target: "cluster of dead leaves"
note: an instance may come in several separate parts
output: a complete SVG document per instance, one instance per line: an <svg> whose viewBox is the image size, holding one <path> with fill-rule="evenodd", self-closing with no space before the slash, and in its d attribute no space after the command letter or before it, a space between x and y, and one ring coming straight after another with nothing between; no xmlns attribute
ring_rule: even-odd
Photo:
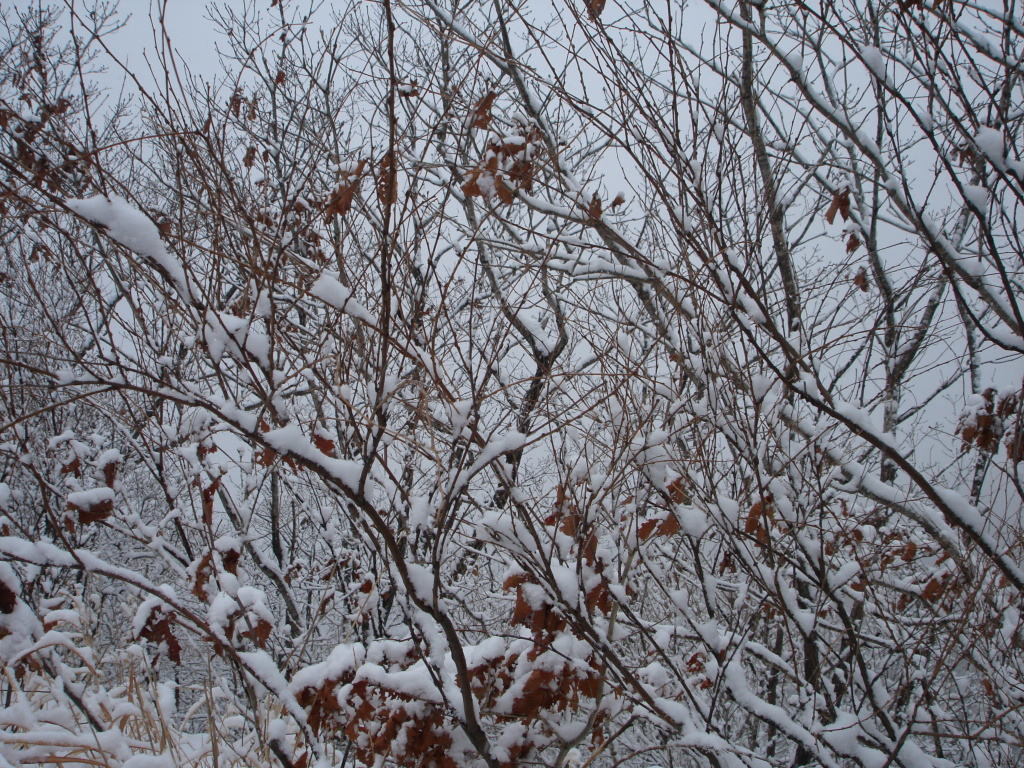
<svg viewBox="0 0 1024 768"><path fill-rule="evenodd" d="M790 528L785 521L777 518L777 510L771 494L767 495L753 504L747 514L744 524L744 534L755 537L755 546L759 548L767 546L769 541L769 529L778 529L784 532Z"/></svg>
<svg viewBox="0 0 1024 768"><path fill-rule="evenodd" d="M60 187L55 171L59 170L61 166L54 166L52 159L52 152L35 150L32 145L44 131L52 119L66 114L72 106L70 101L63 97L52 103L42 103L37 112L30 120L9 109L0 108L0 130L7 132L14 146L14 159L22 167L33 175L32 182L34 186L40 184L45 180L52 191L57 191ZM32 100L29 96L22 96L20 100L31 110ZM78 156L71 147L65 146L69 157Z"/></svg>
<svg viewBox="0 0 1024 768"><path fill-rule="evenodd" d="M233 546L219 549L212 549L201 557L194 567L189 569L192 573L192 592L195 596L204 601L211 597L208 586L215 578L218 570L222 570L236 577L241 556L241 552Z"/></svg>
<svg viewBox="0 0 1024 768"><path fill-rule="evenodd" d="M493 713L507 693L515 687L519 687L518 694L509 708L507 704L494 716L497 722L517 722L525 724L556 712L578 711L584 699L595 700L600 697L604 678L603 664L592 655L581 663L574 659L561 659L554 664L548 657L533 666L543 654L551 654L546 643L535 643L527 654L510 653L490 659L469 669L472 690L480 703L481 711ZM528 738L517 745L519 754L526 754L534 745ZM599 738L599 729L595 729L595 737ZM521 683L520 675L526 675Z"/></svg>
<svg viewBox="0 0 1024 768"><path fill-rule="evenodd" d="M532 192L537 169L535 159L536 147L542 136L536 127L523 128L521 134L494 140L487 144L479 166L468 171L461 189L467 197L477 196L487 198L496 197L504 204L512 204L516 199L518 191ZM479 126L488 125L490 121L489 113L486 121L476 117L472 125Z"/></svg>
<svg viewBox="0 0 1024 768"><path fill-rule="evenodd" d="M706 669L706 662L707 658L704 652L698 651L691 656L686 663L685 667L688 673L694 678L692 682L701 690L706 690L713 687L714 683L707 674Z"/></svg>
<svg viewBox="0 0 1024 768"><path fill-rule="evenodd" d="M154 665L162 652L166 654L168 659L175 663L180 663L181 645L171 629L176 614L164 605L155 605L151 609L147 618L138 634L137 639L144 639L156 644L158 651L154 659Z"/></svg>
<svg viewBox="0 0 1024 768"><path fill-rule="evenodd" d="M988 388L982 394L982 402L980 406L962 416L956 431L963 441L962 451L966 452L972 447L978 448L982 453L993 454L998 448L1000 442L1006 434L1010 433L1005 443L1007 457L1018 464L1024 456L1022 452L1022 433L1019 412L1021 401L1021 393L1017 392L1002 396L993 388ZM1015 419L1013 429L1007 430L1008 421Z"/></svg>
<svg viewBox="0 0 1024 768"><path fill-rule="evenodd" d="M114 499L109 497L97 501L84 507L68 500L66 509L70 512L78 512L78 525L88 525L106 520L112 514L114 506ZM102 473L104 481L107 487L113 491L120 466L120 461L113 459L108 459L101 465L96 467ZM81 458L77 456L62 466L60 474L71 474L80 479L83 475L83 466ZM65 517L65 526L70 532L74 532L74 525L70 518Z"/></svg>
<svg viewBox="0 0 1024 768"><path fill-rule="evenodd" d="M372 685L367 680L359 680L352 687L348 700L355 705L355 713L344 729L353 747L356 760L365 765L375 765L379 756L388 756L403 768L456 768L457 764L451 754L452 741L451 730L454 724L449 721L444 710L436 704L415 699L407 694L383 689Z"/></svg>
<svg viewBox="0 0 1024 768"><path fill-rule="evenodd" d="M308 686L297 693L297 702L308 712L308 722L314 733L329 732L345 736L349 741L356 760L365 765L375 764L378 757L386 756L403 768L453 768L457 765L451 755L452 742L451 731L454 726L441 706L386 687L366 679L357 680L354 667L315 686ZM391 671L406 669L418 660L418 654L411 648L402 658L393 660L388 666Z"/></svg>
<svg viewBox="0 0 1024 768"><path fill-rule="evenodd" d="M825 214L825 220L830 225L834 224L837 215L845 222L851 218L851 198L849 189L835 192L830 205ZM849 235L846 244L846 254L852 254L859 248L862 242L858 234L854 232ZM855 281L860 289L866 291L866 280L862 283L857 281L861 276L859 272Z"/></svg>
<svg viewBox="0 0 1024 768"><path fill-rule="evenodd" d="M586 526L578 505L571 497L567 485L559 484L556 488L556 499L552 513L544 520L544 524L559 533L575 539L575 547L582 562L598 576L604 571L604 563L597 555L598 538L591 526ZM512 623L535 627L559 622L551 618L551 609L541 611L536 615L530 612L522 588L524 584L537 584L531 575L523 574L508 578L503 587L506 592L517 589L517 600L512 619ZM586 609L608 615L612 610L611 594L607 580L603 578L585 593L584 602Z"/></svg>

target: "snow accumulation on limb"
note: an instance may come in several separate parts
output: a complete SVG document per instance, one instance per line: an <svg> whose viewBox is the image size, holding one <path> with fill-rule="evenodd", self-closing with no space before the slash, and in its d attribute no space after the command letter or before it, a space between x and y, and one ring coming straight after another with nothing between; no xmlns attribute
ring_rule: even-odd
<svg viewBox="0 0 1024 768"><path fill-rule="evenodd" d="M99 195L88 198L64 200L67 207L83 218L102 226L111 238L135 253L150 259L173 284L184 301L191 302L194 294L180 261L170 254L162 240L157 226L143 213L126 200L116 195L108 197Z"/></svg>

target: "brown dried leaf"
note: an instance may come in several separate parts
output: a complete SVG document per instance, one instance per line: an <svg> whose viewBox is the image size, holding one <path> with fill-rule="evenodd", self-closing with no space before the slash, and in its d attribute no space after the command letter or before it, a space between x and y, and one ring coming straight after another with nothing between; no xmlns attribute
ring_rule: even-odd
<svg viewBox="0 0 1024 768"><path fill-rule="evenodd" d="M318 434L314 433L312 439L315 446L319 451L328 456L333 456L335 449L335 442Z"/></svg>
<svg viewBox="0 0 1024 768"><path fill-rule="evenodd" d="M233 575L237 576L238 565L242 554L239 550L232 548L221 552L221 561L225 571Z"/></svg>
<svg viewBox="0 0 1024 768"><path fill-rule="evenodd" d="M606 0L583 0L584 5L591 20L597 21L604 9L606 4Z"/></svg>
<svg viewBox="0 0 1024 768"><path fill-rule="evenodd" d="M473 119L471 125L475 128L485 129L489 127L492 118L491 111L492 107L497 95L495 91L488 91L474 106L472 112Z"/></svg>
<svg viewBox="0 0 1024 768"><path fill-rule="evenodd" d="M379 202L383 205L390 205L396 203L398 198L397 189L397 172L394 161L393 154L390 152L384 156L377 169L377 194Z"/></svg>
<svg viewBox="0 0 1024 768"><path fill-rule="evenodd" d="M513 624L526 624L532 616L534 611L525 597L521 588L517 586L517 595L516 604L510 622Z"/></svg>
<svg viewBox="0 0 1024 768"><path fill-rule="evenodd" d="M671 501L676 504L687 504L692 500L686 488L686 484L681 476L672 482L666 487Z"/></svg>
<svg viewBox="0 0 1024 768"><path fill-rule="evenodd" d="M15 609L17 601L17 594L4 582L0 580L0 613L7 614L11 614Z"/></svg>
<svg viewBox="0 0 1024 768"><path fill-rule="evenodd" d="M79 524L87 525L105 520L109 517L113 510L113 499L108 498L91 505L85 509L69 502L66 508L70 511L78 511Z"/></svg>
<svg viewBox="0 0 1024 768"><path fill-rule="evenodd" d="M657 531L657 535L664 536L668 536L677 533L680 529L680 525L676 516L671 511L659 526Z"/></svg>
<svg viewBox="0 0 1024 768"><path fill-rule="evenodd" d="M273 625L261 617L256 624L250 629L240 633L241 637L247 638L253 642L260 648L265 648L268 640L273 630Z"/></svg>
<svg viewBox="0 0 1024 768"><path fill-rule="evenodd" d="M484 192L479 185L480 176L484 172L480 169L473 169L467 174L467 178L461 187L463 194L468 197L479 196L484 196Z"/></svg>
<svg viewBox="0 0 1024 768"><path fill-rule="evenodd" d="M585 600L588 610L596 610L606 615L610 613L611 609L611 594L604 579L587 593Z"/></svg>
<svg viewBox="0 0 1024 768"><path fill-rule="evenodd" d="M333 192L329 203L324 211L325 217L328 221L335 215L344 216L352 207L356 193L360 184L360 178L356 179L341 185Z"/></svg>
<svg viewBox="0 0 1024 768"><path fill-rule="evenodd" d="M206 553L200 560L195 569L195 578L191 592L198 598L205 601L208 597L206 589L207 584L213 576L213 562L211 553Z"/></svg>
<svg viewBox="0 0 1024 768"><path fill-rule="evenodd" d="M909 562L915 558L917 551L917 546L915 542L909 541L902 549L900 555L902 560Z"/></svg>
<svg viewBox="0 0 1024 768"><path fill-rule="evenodd" d="M837 213L842 217L843 221L849 220L850 214L850 194L848 189L835 194L831 204L825 215L826 220L829 225L833 224Z"/></svg>
<svg viewBox="0 0 1024 768"><path fill-rule="evenodd" d="M854 285L863 292L868 292L869 288L867 273L866 269L864 267L860 267L855 275L853 279Z"/></svg>
<svg viewBox="0 0 1024 768"><path fill-rule="evenodd" d="M935 602L945 594L947 587L946 583L944 579L939 579L932 577L926 584L921 593L922 598L930 602Z"/></svg>
<svg viewBox="0 0 1024 768"><path fill-rule="evenodd" d="M514 202L516 198L514 190L507 185L500 179L495 179L495 189L497 196L502 203L506 204L510 204Z"/></svg>
<svg viewBox="0 0 1024 768"><path fill-rule="evenodd" d="M117 475L120 465L120 461L110 461L102 467L105 482L108 487L113 488L116 480Z"/></svg>
<svg viewBox="0 0 1024 768"><path fill-rule="evenodd" d="M73 460L62 466L61 470L61 474L73 474L77 477L82 477L81 469L82 463L80 458L76 456Z"/></svg>
<svg viewBox="0 0 1024 768"><path fill-rule="evenodd" d="M254 458L255 462L261 466L266 467L270 467L276 459L278 454L272 449L268 448L257 452Z"/></svg>
<svg viewBox="0 0 1024 768"><path fill-rule="evenodd" d="M639 528L637 534L639 541L646 541L650 536L654 534L655 530L659 524L659 521L654 518L643 523Z"/></svg>
<svg viewBox="0 0 1024 768"><path fill-rule="evenodd" d="M173 612L168 611L161 606L157 606L150 613L143 628L138 634L138 638L148 640L158 645L163 645L166 650L168 659L175 663L180 663L181 646L171 628L171 622L174 616Z"/></svg>
<svg viewBox="0 0 1024 768"><path fill-rule="evenodd" d="M212 526L213 520L213 505L215 496L220 484L220 478L213 481L210 485L202 489L201 496L202 496L203 514L204 525L208 527Z"/></svg>
<svg viewBox="0 0 1024 768"><path fill-rule="evenodd" d="M506 579L502 585L503 591L507 592L514 588L516 588L525 583L535 583L533 578L529 573L523 572L513 574Z"/></svg>

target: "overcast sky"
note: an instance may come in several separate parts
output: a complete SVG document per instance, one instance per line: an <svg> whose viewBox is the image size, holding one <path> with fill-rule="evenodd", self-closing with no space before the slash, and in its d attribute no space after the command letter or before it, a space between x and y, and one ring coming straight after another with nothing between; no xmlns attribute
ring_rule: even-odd
<svg viewBox="0 0 1024 768"><path fill-rule="evenodd" d="M208 19L206 9L211 0L167 0L165 15L166 24L181 59L195 72L215 72L217 64L215 45L216 39L214 27ZM151 16L159 12L160 3L149 0L119 0L116 4L122 17L127 19L125 27L107 41L135 74L144 75L148 70L144 58L145 51L153 52L155 47L151 21ZM11 7L21 10L42 6L66 7L72 5L81 11L93 4L90 0L7 0Z"/></svg>

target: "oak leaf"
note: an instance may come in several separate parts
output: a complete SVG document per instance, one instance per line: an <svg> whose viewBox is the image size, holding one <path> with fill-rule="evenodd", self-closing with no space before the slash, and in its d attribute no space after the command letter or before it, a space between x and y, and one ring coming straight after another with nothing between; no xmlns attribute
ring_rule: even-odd
<svg viewBox="0 0 1024 768"><path fill-rule="evenodd" d="M491 111L492 107L497 95L495 91L488 91L474 106L472 112L472 119L471 126L474 128L485 129L489 127L492 118Z"/></svg>

